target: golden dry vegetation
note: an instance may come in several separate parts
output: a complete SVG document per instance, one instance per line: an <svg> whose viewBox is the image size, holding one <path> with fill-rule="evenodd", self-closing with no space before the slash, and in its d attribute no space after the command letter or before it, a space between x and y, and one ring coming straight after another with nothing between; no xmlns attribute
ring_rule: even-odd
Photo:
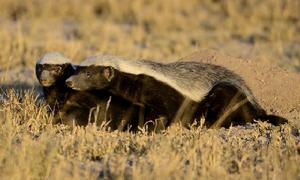
<svg viewBox="0 0 300 180"><path fill-rule="evenodd" d="M263 123L217 130L195 127L189 130L175 126L160 134L147 134L143 130L135 134L128 132L109 132L93 125L83 128L71 129L64 125L51 126L52 116L47 113L46 106L40 97L38 89L32 89L37 82L34 75L34 64L38 57L49 51L60 51L77 62L86 57L101 52L139 58L161 59L168 61L180 58L200 48L213 48L231 55L259 61L266 61L275 63L294 71L300 71L300 2L296 0L283 0L279 1L267 0L234 0L230 1L210 0L197 1L173 0L158 1L144 0L113 0L109 1L59 0L55 1L31 0L26 1L18 0L0 0L0 87L0 179L157 179L272 179L300 179L300 144L299 127L294 127L290 124L278 127Z"/></svg>

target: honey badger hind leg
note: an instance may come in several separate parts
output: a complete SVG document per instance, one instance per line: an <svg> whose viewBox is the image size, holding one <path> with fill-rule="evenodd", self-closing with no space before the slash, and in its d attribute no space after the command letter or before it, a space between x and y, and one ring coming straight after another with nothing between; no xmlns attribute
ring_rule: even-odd
<svg viewBox="0 0 300 180"><path fill-rule="evenodd" d="M248 101L247 96L236 87L228 83L219 83L213 87L205 99L205 106L206 110L205 117L205 122L207 126L212 128L229 127L232 125L241 125L245 124L249 122L254 122L255 110L252 104Z"/></svg>
<svg viewBox="0 0 300 180"><path fill-rule="evenodd" d="M279 116L273 115L269 115L262 109L253 104L248 100L247 95L236 87L227 83L220 83L212 88L212 89L206 98L206 103L207 109L205 118L207 122L207 126L214 128L227 127L234 125L242 125L248 123L255 123L257 120L266 121L276 126L287 122L287 119Z"/></svg>
<svg viewBox="0 0 300 180"><path fill-rule="evenodd" d="M266 114L264 115L260 115L255 118L256 119L263 121L265 121L272 124L273 125L277 126L288 123L288 119L285 118L280 116L274 115L270 115Z"/></svg>
<svg viewBox="0 0 300 180"><path fill-rule="evenodd" d="M288 122L288 120L282 117L275 115L270 115L266 113L266 111L252 104L248 101L245 101L247 102L243 105L235 112L237 116L235 117L243 120L243 121L235 121L243 124L246 123L254 123L258 122L255 120L265 121L272 124L273 125L278 126L282 124L284 124ZM237 103L242 102L244 98L245 99L247 98L245 94L243 92L238 99L238 102L235 103Z"/></svg>

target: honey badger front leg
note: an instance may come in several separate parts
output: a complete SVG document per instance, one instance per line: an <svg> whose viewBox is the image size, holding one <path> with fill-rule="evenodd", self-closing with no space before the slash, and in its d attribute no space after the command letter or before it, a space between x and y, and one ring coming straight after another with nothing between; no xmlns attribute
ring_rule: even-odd
<svg viewBox="0 0 300 180"><path fill-rule="evenodd" d="M192 121L196 118L200 118L195 116L199 108L199 103L195 102L188 98L184 98L184 99L174 117L172 121L172 123L179 123L183 126L187 128L192 124Z"/></svg>

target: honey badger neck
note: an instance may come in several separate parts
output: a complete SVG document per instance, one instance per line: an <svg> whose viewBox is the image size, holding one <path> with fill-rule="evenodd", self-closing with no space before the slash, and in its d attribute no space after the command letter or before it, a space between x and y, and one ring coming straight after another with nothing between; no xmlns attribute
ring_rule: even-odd
<svg viewBox="0 0 300 180"><path fill-rule="evenodd" d="M140 99L143 89L143 87L142 78L139 76L126 73L116 70L114 70L114 76L110 83L109 90L114 94L122 97L135 103L143 103L141 97Z"/></svg>
<svg viewBox="0 0 300 180"><path fill-rule="evenodd" d="M64 71L63 75L59 77L57 78L59 79L57 79L55 84L58 85L62 86L66 88L68 87L65 85L65 80L67 79L75 73L75 69L73 68L71 64L69 64Z"/></svg>

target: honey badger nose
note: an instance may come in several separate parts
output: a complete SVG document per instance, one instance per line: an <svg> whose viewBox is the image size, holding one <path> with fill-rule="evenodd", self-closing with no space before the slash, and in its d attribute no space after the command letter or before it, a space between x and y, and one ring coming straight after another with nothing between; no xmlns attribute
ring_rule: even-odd
<svg viewBox="0 0 300 180"><path fill-rule="evenodd" d="M74 84L73 83L72 79L70 78L66 80L66 85L71 88L72 88Z"/></svg>

